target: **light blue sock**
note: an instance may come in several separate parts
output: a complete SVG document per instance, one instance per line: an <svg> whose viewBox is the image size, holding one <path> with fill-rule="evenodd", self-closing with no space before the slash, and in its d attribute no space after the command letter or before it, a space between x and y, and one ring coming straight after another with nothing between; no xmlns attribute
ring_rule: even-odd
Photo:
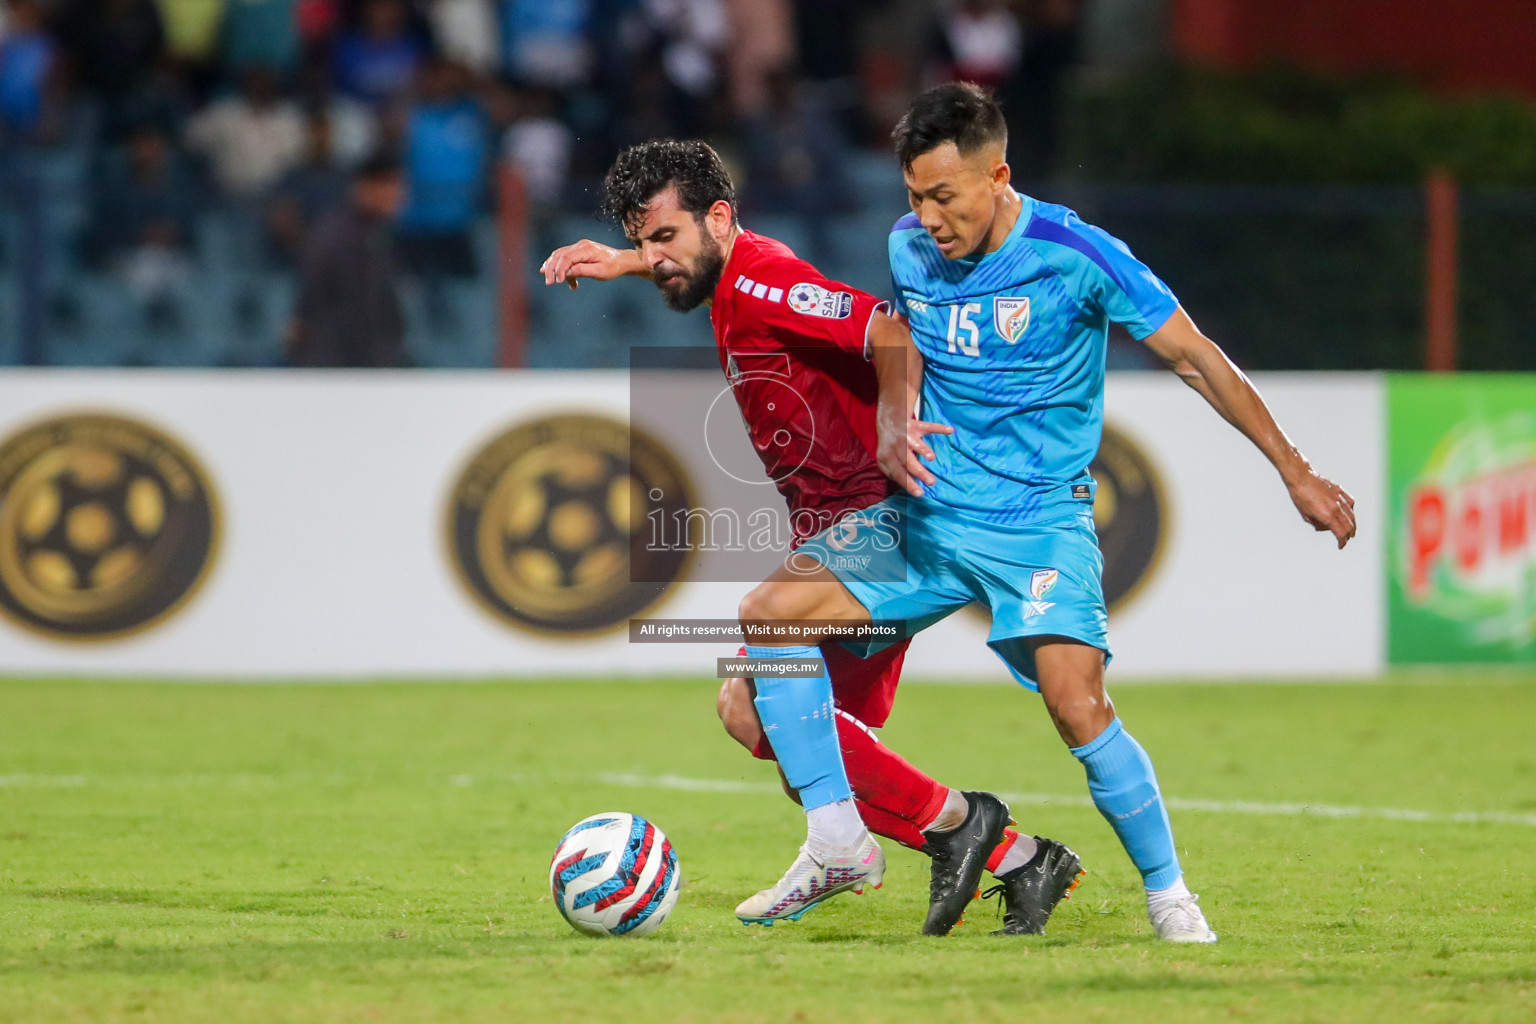
<svg viewBox="0 0 1536 1024"><path fill-rule="evenodd" d="M798 791L805 811L852 797L839 746L830 678L824 668L820 677L784 678L757 677L755 705L766 734L789 784ZM769 647L746 645L748 658L821 659L820 649L812 646Z"/></svg>
<svg viewBox="0 0 1536 1024"><path fill-rule="evenodd" d="M1142 875L1145 887L1150 890L1168 888L1182 876L1170 824L1151 761L1144 749L1125 731L1118 716L1103 733L1085 746L1071 748L1071 753L1085 766L1090 792L1096 806L1116 832L1126 851Z"/></svg>

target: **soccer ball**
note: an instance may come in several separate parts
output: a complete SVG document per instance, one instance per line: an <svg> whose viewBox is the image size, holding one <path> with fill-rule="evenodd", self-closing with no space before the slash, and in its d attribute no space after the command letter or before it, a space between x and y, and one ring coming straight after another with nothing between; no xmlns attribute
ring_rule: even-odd
<svg viewBox="0 0 1536 1024"><path fill-rule="evenodd" d="M620 811L589 816L573 826L562 838L551 861L550 884L555 905L567 922L579 932L592 935L644 936L656 930L670 913L678 898L680 879L676 854L664 833L648 820Z"/></svg>

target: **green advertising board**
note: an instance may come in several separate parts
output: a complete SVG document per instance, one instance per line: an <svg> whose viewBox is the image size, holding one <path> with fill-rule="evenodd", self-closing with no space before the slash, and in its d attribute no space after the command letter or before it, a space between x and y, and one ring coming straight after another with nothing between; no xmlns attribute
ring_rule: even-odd
<svg viewBox="0 0 1536 1024"><path fill-rule="evenodd" d="M1389 659L1392 664L1475 662L1536 662L1536 375L1404 375L1388 377L1388 570Z"/></svg>

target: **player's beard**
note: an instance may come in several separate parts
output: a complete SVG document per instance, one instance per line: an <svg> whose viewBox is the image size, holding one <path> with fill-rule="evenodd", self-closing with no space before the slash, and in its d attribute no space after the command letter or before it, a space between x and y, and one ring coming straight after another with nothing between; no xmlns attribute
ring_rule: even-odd
<svg viewBox="0 0 1536 1024"><path fill-rule="evenodd" d="M657 280L656 283L668 307L677 312L690 312L711 296L717 287L725 265L725 250L716 239L707 234L702 234L701 250L692 270L681 271L664 280Z"/></svg>

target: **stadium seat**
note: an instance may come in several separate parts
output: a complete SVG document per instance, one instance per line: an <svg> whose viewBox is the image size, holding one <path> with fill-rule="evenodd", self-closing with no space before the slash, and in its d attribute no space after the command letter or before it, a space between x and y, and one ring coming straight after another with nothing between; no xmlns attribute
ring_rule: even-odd
<svg viewBox="0 0 1536 1024"><path fill-rule="evenodd" d="M828 225L828 239L832 254L822 268L828 276L883 297L888 296L891 288L887 251L887 239L892 225L906 210L898 207L893 210L886 208L868 208L858 213L833 219Z"/></svg>
<svg viewBox="0 0 1536 1024"><path fill-rule="evenodd" d="M145 343L138 304L122 283L105 274L86 273L72 279L66 294L75 309L75 316L65 323L52 325L48 335L47 354L49 362L56 365L85 366L141 365Z"/></svg>
<svg viewBox="0 0 1536 1024"><path fill-rule="evenodd" d="M430 292L424 287L414 288L407 304L409 325L407 346L415 365L436 368L483 368L495 365L498 336L498 325L494 279L484 276L476 279L442 281Z"/></svg>

